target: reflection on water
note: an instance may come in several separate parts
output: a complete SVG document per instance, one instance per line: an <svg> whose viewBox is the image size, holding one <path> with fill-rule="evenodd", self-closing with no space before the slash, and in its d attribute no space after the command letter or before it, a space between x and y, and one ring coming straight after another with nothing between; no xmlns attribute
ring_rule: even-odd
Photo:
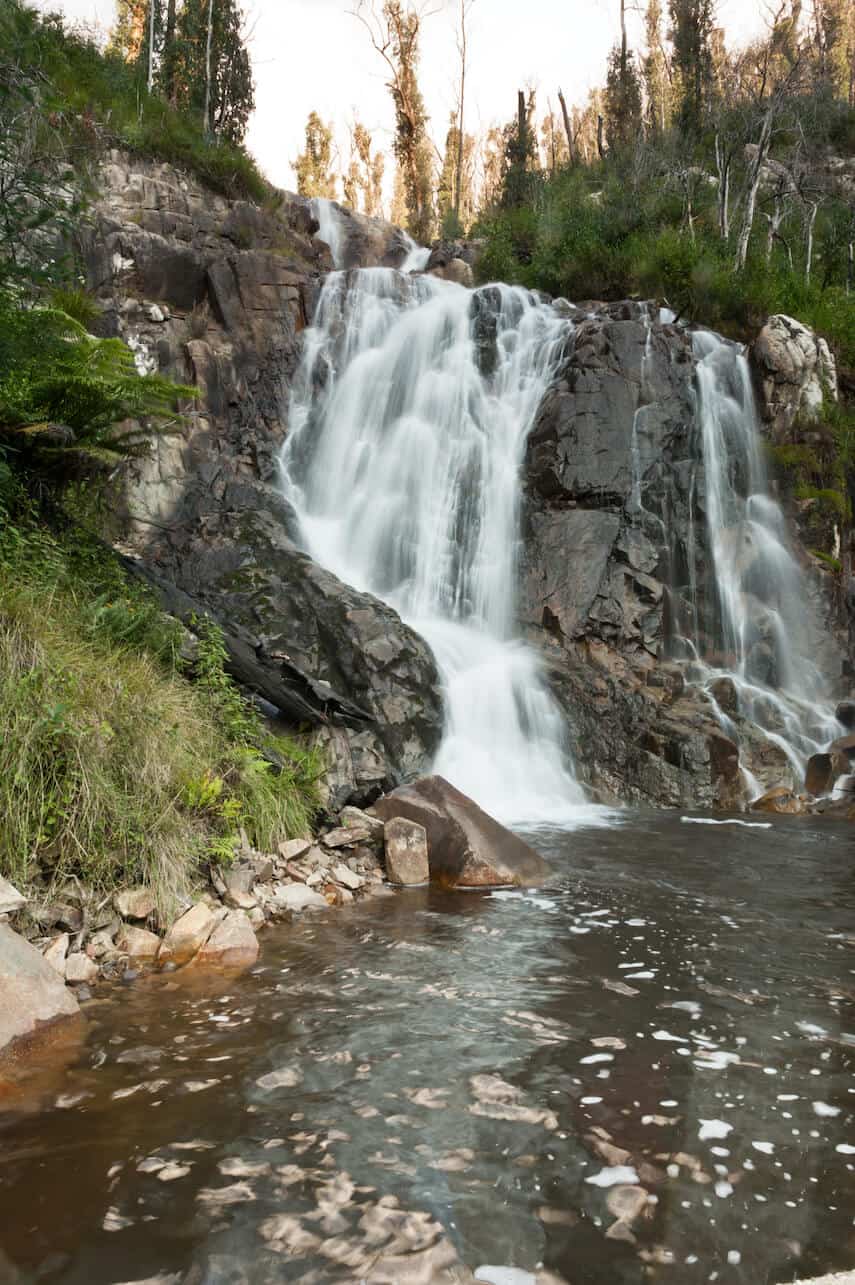
<svg viewBox="0 0 855 1285"><path fill-rule="evenodd" d="M134 985L89 1007L90 1036L78 1063L50 1088L49 1110L0 1116L0 1245L23 1279L101 1285L158 1278L214 1285L271 1282L464 1282L481 1264L498 1264L574 1285L633 1285L650 1280L739 1283L778 1282L855 1264L855 916L851 829L782 818L766 830L682 824L678 817L628 815L622 827L536 839L561 874L537 893L449 894L415 890L270 933L260 967L238 981L174 975Z"/></svg>

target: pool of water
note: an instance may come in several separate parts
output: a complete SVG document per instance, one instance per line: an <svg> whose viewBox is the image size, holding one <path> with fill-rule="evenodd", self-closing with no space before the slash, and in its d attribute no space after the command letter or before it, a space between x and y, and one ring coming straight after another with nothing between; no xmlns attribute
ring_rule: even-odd
<svg viewBox="0 0 855 1285"><path fill-rule="evenodd" d="M676 815L625 813L613 828L535 837L556 871L552 884L535 892L449 894L430 890L402 892L269 931L258 967L239 978L171 974L106 992L87 1005L88 1035L79 1057L41 1089L42 1101L0 1116L0 1279L98 1285L155 1279L198 1285L259 1285L263 1282L462 1282L487 1263L574 1285L633 1285L650 1280L758 1285L855 1265L855 830L850 826L783 817L766 828L688 822Z"/></svg>

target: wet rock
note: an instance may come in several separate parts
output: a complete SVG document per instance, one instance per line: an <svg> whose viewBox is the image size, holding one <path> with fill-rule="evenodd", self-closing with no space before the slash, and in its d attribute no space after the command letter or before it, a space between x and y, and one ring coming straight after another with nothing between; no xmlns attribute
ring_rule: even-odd
<svg viewBox="0 0 855 1285"><path fill-rule="evenodd" d="M152 960L156 958L161 946L161 939L155 934L137 926L126 924L120 929L115 941L116 948L122 953L133 959Z"/></svg>
<svg viewBox="0 0 855 1285"><path fill-rule="evenodd" d="M539 883L549 875L549 867L533 849L487 814L465 795L440 776L430 776L399 788L379 800L374 806L376 813L387 821L401 816L423 826L427 835L431 879L451 887L482 887Z"/></svg>
<svg viewBox="0 0 855 1285"><path fill-rule="evenodd" d="M838 739L829 748L829 754L844 756L851 764L855 759L855 733Z"/></svg>
<svg viewBox="0 0 855 1285"><path fill-rule="evenodd" d="M855 700L851 699L839 702L834 713L837 719L847 731L855 732Z"/></svg>
<svg viewBox="0 0 855 1285"><path fill-rule="evenodd" d="M834 770L832 755L828 753L819 753L811 756L807 761L805 779L805 790L816 798L829 793L833 786L836 774Z"/></svg>
<svg viewBox="0 0 855 1285"><path fill-rule="evenodd" d="M450 259L442 266L436 266L428 269L429 273L439 278L469 288L474 287L475 281L472 267L462 259L456 257Z"/></svg>
<svg viewBox="0 0 855 1285"><path fill-rule="evenodd" d="M420 885L429 881L430 873L427 834L424 826L403 816L393 817L385 823L384 833L387 877L393 883L403 885Z"/></svg>
<svg viewBox="0 0 855 1285"><path fill-rule="evenodd" d="M61 977L65 978L65 963L69 948L70 940L69 934L65 933L53 938L43 952L43 957Z"/></svg>
<svg viewBox="0 0 855 1285"><path fill-rule="evenodd" d="M132 920L145 920L156 910L156 901L151 891L143 887L138 887L119 892L114 899L115 909L122 918Z"/></svg>
<svg viewBox="0 0 855 1285"><path fill-rule="evenodd" d="M727 677L719 677L710 686L710 693L722 711L730 717L736 717L739 712L739 703L737 690L733 680Z"/></svg>
<svg viewBox="0 0 855 1285"><path fill-rule="evenodd" d="M195 958L195 962L201 964L215 964L226 967L242 967L251 965L258 958L259 944L252 925L246 914L239 910L233 910L226 914L216 926L208 939L200 948Z"/></svg>
<svg viewBox="0 0 855 1285"><path fill-rule="evenodd" d="M188 962L205 943L213 931L220 917L203 902L198 902L177 920L168 931L159 948L158 960L161 964L168 960L178 965Z"/></svg>
<svg viewBox="0 0 855 1285"><path fill-rule="evenodd" d="M27 899L6 879L0 876L0 914L12 914L23 908L27 903Z"/></svg>
<svg viewBox="0 0 855 1285"><path fill-rule="evenodd" d="M84 952L79 951L71 953L67 957L65 967L65 979L70 984L89 984L97 980L99 973L98 965Z"/></svg>
<svg viewBox="0 0 855 1285"><path fill-rule="evenodd" d="M769 790L751 804L751 811L765 812L792 815L803 815L807 810L804 800L802 799L786 786L779 786Z"/></svg>

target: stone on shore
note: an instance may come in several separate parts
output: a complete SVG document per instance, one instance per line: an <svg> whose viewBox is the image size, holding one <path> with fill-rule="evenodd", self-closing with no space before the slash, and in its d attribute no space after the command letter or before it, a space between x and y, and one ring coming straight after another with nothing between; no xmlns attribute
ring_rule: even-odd
<svg viewBox="0 0 855 1285"><path fill-rule="evenodd" d="M420 885L429 881L430 875L428 842L425 826L401 816L392 818L386 822L384 830L387 878L393 883L401 885Z"/></svg>
<svg viewBox="0 0 855 1285"><path fill-rule="evenodd" d="M142 887L138 887L121 891L115 896L114 903L117 912L123 919L136 920L145 920L154 912L156 905L155 898L149 889Z"/></svg>
<svg viewBox="0 0 855 1285"><path fill-rule="evenodd" d="M47 1024L79 1015L78 1002L56 971L31 944L4 924L0 924L0 1051L17 1040L34 1034Z"/></svg>
<svg viewBox="0 0 855 1285"><path fill-rule="evenodd" d="M64 978L66 961L70 943L69 934L63 933L52 939L42 953L44 958L54 969L60 977Z"/></svg>
<svg viewBox="0 0 855 1285"><path fill-rule="evenodd" d="M65 979L70 985L83 984L88 985L97 980L99 973L98 965L85 952L77 951L67 955L65 966Z"/></svg>
<svg viewBox="0 0 855 1285"><path fill-rule="evenodd" d="M209 908L205 903L200 901L187 911L172 925L160 946L158 957L160 963L170 962L179 965L188 962L207 941L221 917Z"/></svg>
<svg viewBox="0 0 855 1285"><path fill-rule="evenodd" d="M301 911L307 909L328 909L328 903L324 896L303 884L291 884L277 887L272 903L273 909L280 910Z"/></svg>
<svg viewBox="0 0 855 1285"><path fill-rule="evenodd" d="M805 802L788 787L784 786L778 786L769 790L757 799L751 803L751 810L755 811L791 815L802 815L807 811Z"/></svg>
<svg viewBox="0 0 855 1285"><path fill-rule="evenodd" d="M281 858L286 861L297 860L309 852L313 845L311 838L297 838L281 842L278 844L278 852Z"/></svg>
<svg viewBox="0 0 855 1285"><path fill-rule="evenodd" d="M161 940L157 935L134 925L124 924L115 939L115 945L119 952L128 956L133 959L148 960L153 960L157 955L161 945Z"/></svg>
<svg viewBox="0 0 855 1285"><path fill-rule="evenodd" d="M246 967L255 962L259 953L259 944L254 930L246 914L240 910L232 910L227 913L216 926L208 939L200 948L195 958L195 963L214 964L225 967Z"/></svg>
<svg viewBox="0 0 855 1285"><path fill-rule="evenodd" d="M9 882L0 875L0 914L14 913L23 908L26 903L26 898Z"/></svg>
<svg viewBox="0 0 855 1285"><path fill-rule="evenodd" d="M370 840L371 834L370 829L344 826L331 830L320 838L323 846L334 849L342 847L356 846Z"/></svg>
<svg viewBox="0 0 855 1285"><path fill-rule="evenodd" d="M466 887L523 886L542 882L550 873L547 863L525 842L483 811L476 803L439 776L430 776L400 787L378 800L373 809L385 822L399 816L422 825L426 831L429 857L430 879L450 887Z"/></svg>

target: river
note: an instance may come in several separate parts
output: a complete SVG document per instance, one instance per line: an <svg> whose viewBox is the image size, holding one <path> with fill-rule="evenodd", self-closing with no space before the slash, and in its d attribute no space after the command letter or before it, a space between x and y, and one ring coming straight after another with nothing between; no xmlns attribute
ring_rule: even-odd
<svg viewBox="0 0 855 1285"><path fill-rule="evenodd" d="M88 1036L77 1061L51 1082L48 1099L0 1115L0 1234L8 1279L98 1285L154 1280L207 1284L464 1281L486 1264L533 1274L481 1274L512 1285L536 1278L579 1285L634 1285L649 1281L759 1285L851 1266L855 1260L855 890L849 829L814 818L777 818L765 828L626 811L612 828L536 834L534 841L552 863L555 879L537 892L450 893L408 890L269 930L259 965L238 979L185 972L151 977L99 995L87 1006Z"/></svg>

